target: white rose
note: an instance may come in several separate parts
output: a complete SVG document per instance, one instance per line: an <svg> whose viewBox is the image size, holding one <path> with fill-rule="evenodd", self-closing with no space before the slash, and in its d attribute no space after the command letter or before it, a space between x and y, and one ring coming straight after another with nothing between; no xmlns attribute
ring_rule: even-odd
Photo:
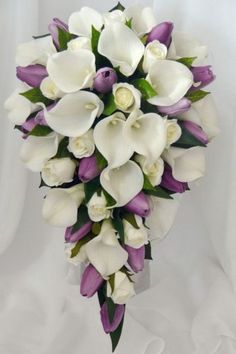
<svg viewBox="0 0 236 354"><path fill-rule="evenodd" d="M69 51L75 52L79 51L81 49L86 49L91 50L91 40L89 38L85 37L79 37L70 41L67 46Z"/></svg>
<svg viewBox="0 0 236 354"><path fill-rule="evenodd" d="M173 120L166 120L167 128L167 141L166 148L169 148L170 146L171 145L177 141L178 141L181 136L182 132L180 127L176 119L171 119Z"/></svg>
<svg viewBox="0 0 236 354"><path fill-rule="evenodd" d="M110 210L108 210L107 206L107 202L103 192L99 197L98 193L95 193L89 201L87 205L88 209L88 213L91 220L95 222L98 222L104 219L106 219L110 217Z"/></svg>
<svg viewBox="0 0 236 354"><path fill-rule="evenodd" d="M152 185L155 186L159 185L161 182L161 178L163 174L164 170L164 162L161 157L154 161L150 161L145 157L141 155L137 155L135 158L135 159L140 165L144 173L148 178Z"/></svg>
<svg viewBox="0 0 236 354"><path fill-rule="evenodd" d="M159 40L153 40L155 41L151 42L146 46L144 54L143 67L144 72L146 73L150 70L149 69L156 61L161 59L162 60L166 59L167 53L167 47L163 44L158 41Z"/></svg>
<svg viewBox="0 0 236 354"><path fill-rule="evenodd" d="M55 99L63 97L64 93L60 90L50 77L47 77L43 79L40 86L40 90L42 91L43 95L49 99L55 100Z"/></svg>
<svg viewBox="0 0 236 354"><path fill-rule="evenodd" d="M114 289L113 293L110 285L108 281L107 284L107 296L112 298L113 302L117 304L123 304L127 303L130 298L135 295L134 286L125 273L119 271L115 273L114 282Z"/></svg>
<svg viewBox="0 0 236 354"><path fill-rule="evenodd" d="M136 109L139 109L141 104L141 93L132 85L125 83L119 83L113 85L113 90L114 100L117 107L119 109L125 112L131 112Z"/></svg>
<svg viewBox="0 0 236 354"><path fill-rule="evenodd" d="M45 183L49 186L58 186L64 183L68 183L72 181L73 179L74 174L76 166L76 163L69 158L55 158L46 162L42 170L42 178Z"/></svg>
<svg viewBox="0 0 236 354"><path fill-rule="evenodd" d="M107 25L111 22L117 21L123 23L127 22L126 21L126 18L124 12L120 10L114 10L114 11L106 13L103 16L105 24L106 25Z"/></svg>
<svg viewBox="0 0 236 354"><path fill-rule="evenodd" d="M93 131L91 128L88 132L78 137L72 138L69 139L69 141L68 150L77 158L89 157L90 156L94 153L95 149L95 145L93 135Z"/></svg>
<svg viewBox="0 0 236 354"><path fill-rule="evenodd" d="M65 246L65 253L67 261L72 264L76 266L87 261L86 249L85 246L83 246L81 247L79 252L78 253L75 257L71 257L71 253L72 249L76 246L76 243L66 243Z"/></svg>
<svg viewBox="0 0 236 354"><path fill-rule="evenodd" d="M148 243L148 234L147 230L143 224L142 219L140 216L135 215L135 219L138 227L140 228L138 229L131 225L128 221L124 219L123 221L125 238L125 244L133 248L137 249Z"/></svg>

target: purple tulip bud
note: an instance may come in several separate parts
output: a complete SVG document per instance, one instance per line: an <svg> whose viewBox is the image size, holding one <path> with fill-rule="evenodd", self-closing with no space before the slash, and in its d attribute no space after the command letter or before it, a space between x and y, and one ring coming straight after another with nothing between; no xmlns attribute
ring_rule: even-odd
<svg viewBox="0 0 236 354"><path fill-rule="evenodd" d="M113 83L114 85L117 81L117 75L114 69L113 69L109 67L104 67L97 71L96 76L94 80L93 87L97 92L102 93L107 93L112 90Z"/></svg>
<svg viewBox="0 0 236 354"><path fill-rule="evenodd" d="M89 298L93 296L101 286L103 284L104 280L100 274L98 272L93 265L89 264L86 268L82 276L80 287L80 292L82 296L85 296Z"/></svg>
<svg viewBox="0 0 236 354"><path fill-rule="evenodd" d="M125 209L129 212L133 213L142 217L146 217L149 215L150 211L150 206L148 197L143 193L145 192L141 192L133 198L129 203L124 206Z"/></svg>
<svg viewBox="0 0 236 354"><path fill-rule="evenodd" d="M149 43L155 40L157 40L168 47L170 46L171 42L171 37L174 26L172 22L163 22L154 27L148 35L147 39L147 43Z"/></svg>
<svg viewBox="0 0 236 354"><path fill-rule="evenodd" d="M24 131L29 132L37 125L48 126L47 121L46 123L45 117L44 110L40 110L36 115L36 116L29 119L22 124L22 129L23 127ZM52 104L48 106L47 105L47 110L49 111L57 104L55 103Z"/></svg>
<svg viewBox="0 0 236 354"><path fill-rule="evenodd" d="M60 45L58 37L58 29L61 29L68 32L68 25L64 23L64 22L57 18L54 18L51 22L48 27L49 31L50 32L55 46L59 49Z"/></svg>
<svg viewBox="0 0 236 354"><path fill-rule="evenodd" d="M115 331L118 327L122 320L124 316L125 310L125 305L116 305L116 307L113 320L111 324L110 321L108 311L108 306L106 302L102 305L100 313L101 317L101 319L105 333L111 333Z"/></svg>
<svg viewBox="0 0 236 354"><path fill-rule="evenodd" d="M142 248L136 249L131 247L127 245L126 244L125 248L128 253L128 263L133 271L136 273L137 273L143 270L144 269L145 251L145 246L140 247Z"/></svg>
<svg viewBox="0 0 236 354"><path fill-rule="evenodd" d="M165 167L164 172L162 177L161 186L169 190L177 193L184 193L187 189L188 191L188 184L185 182L181 182L176 180L173 176L171 167L167 164L165 164Z"/></svg>
<svg viewBox="0 0 236 354"><path fill-rule="evenodd" d="M100 174L101 170L98 166L97 160L95 155L91 155L93 156L82 158L79 165L78 175L79 179L83 182L85 183L88 182L96 177Z"/></svg>
<svg viewBox="0 0 236 354"><path fill-rule="evenodd" d="M85 236L91 231L92 227L92 223L93 222L89 221L86 223L80 228L76 232L72 233L72 231L73 227L69 227L66 229L65 236L65 241L71 243L79 241L81 239Z"/></svg>
<svg viewBox="0 0 236 354"><path fill-rule="evenodd" d="M198 90L206 86L212 82L214 81L215 77L214 73L212 71L211 66L207 65L209 66L194 67L193 66L191 70L194 78L194 82L196 83L200 83L200 85L196 86L192 86L191 90Z"/></svg>
<svg viewBox="0 0 236 354"><path fill-rule="evenodd" d="M28 84L29 86L34 87L39 87L43 79L48 76L47 70L46 69L43 65L37 64L33 65L30 65L25 67L19 66L16 69L16 75L18 79Z"/></svg>
<svg viewBox="0 0 236 354"><path fill-rule="evenodd" d="M181 123L181 127L185 128L187 130L195 137L201 142L205 145L208 144L208 137L207 135L200 126L195 123L191 121L182 121Z"/></svg>
<svg viewBox="0 0 236 354"><path fill-rule="evenodd" d="M183 98L175 104L170 106L159 106L157 107L158 111L162 114L169 115L167 116L171 117L177 116L189 110L191 106L191 101L186 98Z"/></svg>

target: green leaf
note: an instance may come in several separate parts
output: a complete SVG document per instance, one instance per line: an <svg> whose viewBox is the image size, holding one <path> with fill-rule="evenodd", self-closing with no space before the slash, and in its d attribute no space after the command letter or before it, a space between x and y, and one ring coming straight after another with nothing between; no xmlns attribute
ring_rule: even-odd
<svg viewBox="0 0 236 354"><path fill-rule="evenodd" d="M121 335L123 327L124 321L124 316L120 324L116 330L114 332L110 333L110 337L112 342L112 352L114 352L119 342Z"/></svg>
<svg viewBox="0 0 236 354"><path fill-rule="evenodd" d="M48 105L53 102L52 101L43 96L43 95L40 89L38 88L33 88L25 92L19 94L22 96L28 99L30 102L35 103L45 103L43 104Z"/></svg>
<svg viewBox="0 0 236 354"><path fill-rule="evenodd" d="M117 10L124 11L125 9L125 8L119 1L118 4L110 10L108 11L111 12Z"/></svg>
<svg viewBox="0 0 236 354"><path fill-rule="evenodd" d="M110 94L107 99L105 103L105 107L103 113L104 115L108 116L112 114L116 111L117 108L114 100L114 95L112 94Z"/></svg>
<svg viewBox="0 0 236 354"><path fill-rule="evenodd" d="M101 230L101 224L97 222L95 222L94 224L93 222L92 229L92 233L97 236L100 232Z"/></svg>
<svg viewBox="0 0 236 354"><path fill-rule="evenodd" d="M128 21L127 19L125 25L131 29L132 29L132 20L134 19L130 18Z"/></svg>
<svg viewBox="0 0 236 354"><path fill-rule="evenodd" d="M87 204L92 197L95 192L99 189L100 189L100 178L98 177L94 179L93 180L88 182L84 184L85 197L85 201Z"/></svg>
<svg viewBox="0 0 236 354"><path fill-rule="evenodd" d="M124 226L122 220L120 216L120 211L118 208L114 210L113 217L111 220L112 222L112 224L116 231L118 232L121 242L124 243L124 236L125 238L124 231Z"/></svg>
<svg viewBox="0 0 236 354"><path fill-rule="evenodd" d="M99 301L100 306L101 308L104 303L105 303L106 299L105 290L104 284L101 288L100 287L97 293L98 295L98 299Z"/></svg>
<svg viewBox="0 0 236 354"><path fill-rule="evenodd" d="M107 301L108 312L108 316L110 324L112 324L112 323L114 319L116 309L117 305L115 304L111 298L107 298L106 303Z"/></svg>
<svg viewBox="0 0 236 354"><path fill-rule="evenodd" d="M67 50L67 46L68 42L72 40L75 37L72 34L67 31L64 30L60 28L58 28L58 39L60 51Z"/></svg>
<svg viewBox="0 0 236 354"><path fill-rule="evenodd" d="M52 34L48 33L47 34L36 36L32 36L32 38L36 40L39 39L47 37L51 35Z"/></svg>
<svg viewBox="0 0 236 354"><path fill-rule="evenodd" d="M50 127L41 125L38 125L36 126L26 135L31 136L45 136L49 135L52 131L52 129Z"/></svg>
<svg viewBox="0 0 236 354"><path fill-rule="evenodd" d="M146 194L147 194L161 198L168 199L173 199L169 193L162 188L158 186L156 187L152 186L152 185L149 180L147 176L145 174L144 177L144 184L143 188Z"/></svg>
<svg viewBox="0 0 236 354"><path fill-rule="evenodd" d="M97 55L98 52L97 47L98 49L98 44L101 33L93 26L92 27L92 31L91 44L92 50L95 55Z"/></svg>
<svg viewBox="0 0 236 354"><path fill-rule="evenodd" d="M146 79L140 78L142 79L139 79L135 80L132 82L135 87L142 93L142 96L144 100L148 100L148 99L153 97L157 95L157 93L151 85Z"/></svg>
<svg viewBox="0 0 236 354"><path fill-rule="evenodd" d="M100 152L96 149L95 151L95 155L97 162L97 164L100 170L102 170L107 166L107 162L106 160Z"/></svg>
<svg viewBox="0 0 236 354"><path fill-rule="evenodd" d="M116 200L105 190L103 188L103 192L105 196L107 203L107 207L111 207L115 205L116 204Z"/></svg>
<svg viewBox="0 0 236 354"><path fill-rule="evenodd" d="M134 214L130 213L125 213L123 217L124 217L124 219L130 223L135 229L140 229L140 228L137 223L135 218Z"/></svg>
<svg viewBox="0 0 236 354"><path fill-rule="evenodd" d="M71 257L69 258L73 258L77 256L82 246L83 246L88 242L92 239L91 238L90 235L88 235L84 237L81 240L77 241L77 242L75 246L71 251Z"/></svg>
<svg viewBox="0 0 236 354"><path fill-rule="evenodd" d="M69 157L73 157L73 153L72 155L68 150L67 147L69 143L69 139L70 138L67 137L63 138L59 144L57 154L56 153L55 158L62 158Z"/></svg>
<svg viewBox="0 0 236 354"><path fill-rule="evenodd" d="M196 90L198 91L193 91L187 94L186 97L188 99L193 103L198 101L202 99L211 93L206 91L200 90Z"/></svg>
<svg viewBox="0 0 236 354"><path fill-rule="evenodd" d="M152 260L153 260L152 255L151 243L149 241L149 243L145 245L145 259Z"/></svg>
<svg viewBox="0 0 236 354"><path fill-rule="evenodd" d="M110 275L109 279L109 283L111 287L111 291L113 294L115 287L115 274L111 274L113 275Z"/></svg>
<svg viewBox="0 0 236 354"><path fill-rule="evenodd" d="M178 58L177 62L181 63L188 67L189 68L191 67L194 61L197 57L184 57L179 59Z"/></svg>
<svg viewBox="0 0 236 354"><path fill-rule="evenodd" d="M186 129L180 124L182 132L181 136L178 141L173 144L173 146L186 149L193 147L198 146L206 147L207 146L200 141Z"/></svg>
<svg viewBox="0 0 236 354"><path fill-rule="evenodd" d="M77 220L75 224L72 227L72 234L76 232L85 224L90 220L88 215L88 211L86 206L82 204L78 210Z"/></svg>

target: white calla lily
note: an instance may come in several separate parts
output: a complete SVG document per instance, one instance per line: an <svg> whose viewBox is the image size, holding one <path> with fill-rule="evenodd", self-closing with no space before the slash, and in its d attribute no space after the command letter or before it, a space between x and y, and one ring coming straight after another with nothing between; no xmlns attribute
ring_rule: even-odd
<svg viewBox="0 0 236 354"><path fill-rule="evenodd" d="M124 112L131 112L136 109L139 109L141 104L141 95L140 91L136 89L133 85L126 83L119 83L113 85L113 91L114 101L118 109L123 111Z"/></svg>
<svg viewBox="0 0 236 354"><path fill-rule="evenodd" d="M159 115L155 113L150 113L144 114L140 111L133 111L129 116L126 122L124 129L124 135L128 143L136 153L146 156L150 161L154 161L160 156L164 149L166 145L167 133L166 123L164 119Z"/></svg>
<svg viewBox="0 0 236 354"><path fill-rule="evenodd" d="M68 50L69 50L73 52L77 52L81 50L82 49L86 49L91 51L91 42L90 38L86 37L80 37L73 39L67 43Z"/></svg>
<svg viewBox="0 0 236 354"><path fill-rule="evenodd" d="M98 47L98 52L109 59L114 67L119 67L120 72L126 76L131 76L136 69L143 55L144 51L144 46L140 39L136 36L134 32L125 25L116 21L109 24L105 28L101 33L99 40Z"/></svg>
<svg viewBox="0 0 236 354"><path fill-rule="evenodd" d="M49 99L54 100L55 100L64 96L64 94L57 86L49 76L45 78L44 78L41 83L40 85L40 89L43 95Z"/></svg>
<svg viewBox="0 0 236 354"><path fill-rule="evenodd" d="M85 245L86 251L87 256L90 262L104 278L108 277L110 275L115 273L122 268L127 261L128 257L128 253L123 249L119 243L117 238L116 233L109 221L104 221L102 225L101 231L99 235Z"/></svg>
<svg viewBox="0 0 236 354"><path fill-rule="evenodd" d="M186 149L171 147L167 151L166 149L163 155L164 160L171 166L172 170L173 177L177 180L181 182L190 182L198 179L204 175L205 171L205 152L204 148L200 147L195 147Z"/></svg>
<svg viewBox="0 0 236 354"><path fill-rule="evenodd" d="M91 36L91 32L92 26L98 30L102 29L103 23L103 19L101 14L92 8L88 7L82 7L80 11L72 13L69 18L68 24L70 33L80 36L90 37Z"/></svg>
<svg viewBox="0 0 236 354"><path fill-rule="evenodd" d="M21 160L24 162L29 169L35 172L40 172L47 161L51 158L56 155L58 148L59 142L59 138L58 134L54 133L50 133L49 135L42 137L33 136L29 136L25 139L21 148L20 155Z"/></svg>
<svg viewBox="0 0 236 354"><path fill-rule="evenodd" d="M132 20L132 29L140 36L145 34L151 31L151 30L157 23L153 9L150 7L143 7L143 6L139 4L135 4L135 5L129 7L124 10L124 14L128 20Z"/></svg>
<svg viewBox="0 0 236 354"><path fill-rule="evenodd" d="M112 22L117 21L123 23L127 22L126 21L126 17L124 13L124 11L118 10L113 10L115 11L108 12L104 14L103 15L105 25L107 25L111 23Z"/></svg>
<svg viewBox="0 0 236 354"><path fill-rule="evenodd" d="M81 49L80 51L75 52L68 50L55 54L49 58L47 65L47 70L50 77L60 90L66 93L72 93L84 88L91 88L93 83L93 79L96 73L95 61L95 57L93 53L89 50L85 49Z"/></svg>
<svg viewBox="0 0 236 354"><path fill-rule="evenodd" d="M141 191L143 187L144 179L142 172L139 166L133 161L129 161L120 167L112 169L108 166L107 168L103 170L100 177L100 181L102 186L113 198L116 202L116 207L123 206L127 204L131 200Z"/></svg>
<svg viewBox="0 0 236 354"><path fill-rule="evenodd" d="M78 91L80 92L65 95L50 111L44 110L45 114L45 118L48 124L52 129L61 134L70 137L77 137L82 135L86 133L91 127L96 117L100 116L103 111L104 107L103 103L98 96L93 93L85 91Z"/></svg>
<svg viewBox="0 0 236 354"><path fill-rule="evenodd" d="M94 130L94 136L95 144L98 149L108 162L110 168L113 168L121 166L129 160L133 153L133 149L129 144L124 138L123 133L124 127L126 123L126 119L123 113L119 112L113 113L113 115L102 120L97 124Z"/></svg>
<svg viewBox="0 0 236 354"><path fill-rule="evenodd" d="M177 119L168 119L166 120L167 130L167 141L166 148L168 148L177 141L178 141L181 136L182 132L180 125L178 123Z"/></svg>
<svg viewBox="0 0 236 354"><path fill-rule="evenodd" d="M159 40L155 40L147 44L145 50L143 64L143 69L145 73L148 73L149 70L154 63L155 65L156 60L162 60L166 59L167 53L167 47L163 44L158 41Z"/></svg>

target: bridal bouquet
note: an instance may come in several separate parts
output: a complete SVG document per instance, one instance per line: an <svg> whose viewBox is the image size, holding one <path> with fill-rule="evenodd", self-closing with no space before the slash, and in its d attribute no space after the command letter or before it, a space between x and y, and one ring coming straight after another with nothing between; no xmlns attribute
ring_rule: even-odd
<svg viewBox="0 0 236 354"><path fill-rule="evenodd" d="M173 219L173 207L176 194L189 190L189 183L202 177L204 173L204 149L218 131L210 96L203 88L215 79L209 65L200 66L208 54L206 48L187 35L173 31L173 22L158 23L151 8L135 5L125 9L120 3L108 13L101 14L91 8L85 7L71 15L67 24L56 18L49 25L49 33L18 46L16 55L18 87L5 103L5 107L9 112L9 118L23 135L23 144L19 156L30 170L41 173L41 187L49 187L43 206L43 217L51 225L65 228L65 243L67 259L76 265L83 261L85 266L80 285L81 295L91 298L96 292L99 298L101 319L105 332L110 334L114 351L119 341L122 330L126 303L134 294L134 274L144 269L145 259L152 259L150 240L167 232Z"/></svg>

